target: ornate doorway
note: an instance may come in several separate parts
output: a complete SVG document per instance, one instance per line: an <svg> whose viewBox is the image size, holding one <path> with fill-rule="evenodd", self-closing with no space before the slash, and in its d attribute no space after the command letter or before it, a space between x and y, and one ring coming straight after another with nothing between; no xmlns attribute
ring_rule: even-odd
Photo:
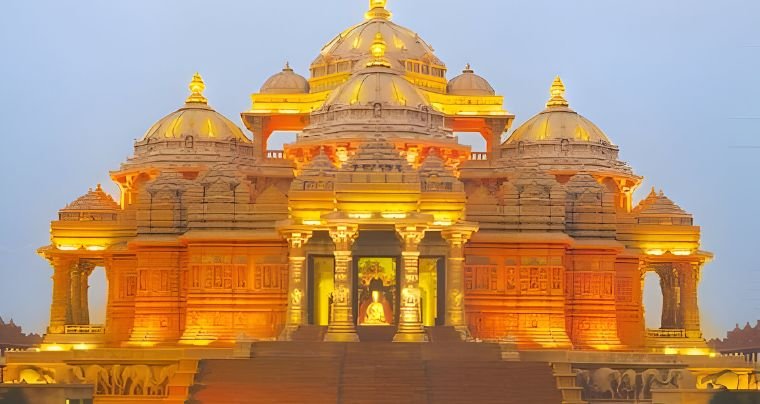
<svg viewBox="0 0 760 404"><path fill-rule="evenodd" d="M388 326L398 324L399 304L399 257L357 257L354 266L355 275L354 290L354 311L356 324L360 326Z"/></svg>
<svg viewBox="0 0 760 404"><path fill-rule="evenodd" d="M308 323L314 325L327 326L330 320L334 286L334 256L310 256L308 266L308 290L310 293L308 297Z"/></svg>

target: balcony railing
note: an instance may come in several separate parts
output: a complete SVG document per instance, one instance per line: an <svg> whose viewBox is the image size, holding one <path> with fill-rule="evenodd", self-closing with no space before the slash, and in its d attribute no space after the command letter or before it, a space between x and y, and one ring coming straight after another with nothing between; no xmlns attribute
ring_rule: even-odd
<svg viewBox="0 0 760 404"><path fill-rule="evenodd" d="M284 157L284 151L282 150L267 150L266 154L266 158L269 159L283 159Z"/></svg>
<svg viewBox="0 0 760 404"><path fill-rule="evenodd" d="M470 160L481 161L487 161L488 159L488 153L486 152L471 152L470 156Z"/></svg>
<svg viewBox="0 0 760 404"><path fill-rule="evenodd" d="M653 338L686 338L686 333L684 329L647 329L647 336Z"/></svg>
<svg viewBox="0 0 760 404"><path fill-rule="evenodd" d="M105 333L105 325L66 325L64 329L64 334L101 334Z"/></svg>

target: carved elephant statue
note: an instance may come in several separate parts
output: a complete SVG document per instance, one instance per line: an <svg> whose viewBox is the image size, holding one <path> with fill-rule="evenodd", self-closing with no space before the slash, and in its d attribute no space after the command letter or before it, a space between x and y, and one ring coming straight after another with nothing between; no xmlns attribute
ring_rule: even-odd
<svg viewBox="0 0 760 404"><path fill-rule="evenodd" d="M626 399L632 399L636 398L638 385L637 380L637 375L636 371L632 369L629 369L622 372L619 385L617 390L619 398Z"/></svg>
<svg viewBox="0 0 760 404"><path fill-rule="evenodd" d="M590 397L592 393L591 388L591 372L586 369L575 369L576 379L576 386L583 388L583 397Z"/></svg>
<svg viewBox="0 0 760 404"><path fill-rule="evenodd" d="M84 366L73 366L70 368L73 375L75 383L86 384L92 384L94 389L95 394L106 394L112 388L109 375L108 370L96 364L92 365Z"/></svg>
<svg viewBox="0 0 760 404"><path fill-rule="evenodd" d="M153 395L162 395L166 394L166 389L171 377L176 373L178 367L176 364L167 366L161 368L157 376L148 390L148 394Z"/></svg>
<svg viewBox="0 0 760 404"><path fill-rule="evenodd" d="M659 388L668 384L669 384L668 378L664 375L662 370L658 369L648 369L641 372L641 379L642 383L641 388L639 392L639 399L651 399L651 392L652 388Z"/></svg>
<svg viewBox="0 0 760 404"><path fill-rule="evenodd" d="M668 379L667 377L668 384L674 388L683 389L696 389L697 381L696 377L687 369L671 369L668 373Z"/></svg>
<svg viewBox="0 0 760 404"><path fill-rule="evenodd" d="M599 368L591 373L591 384L594 392L600 395L599 398L611 398L609 399L617 398L617 394L618 388L621 382L621 373L617 370L609 368Z"/></svg>
<svg viewBox="0 0 760 404"><path fill-rule="evenodd" d="M146 365L131 365L125 367L121 375L121 379L123 383L123 394L128 395L147 395L150 388L152 388L153 378L153 374L151 368Z"/></svg>

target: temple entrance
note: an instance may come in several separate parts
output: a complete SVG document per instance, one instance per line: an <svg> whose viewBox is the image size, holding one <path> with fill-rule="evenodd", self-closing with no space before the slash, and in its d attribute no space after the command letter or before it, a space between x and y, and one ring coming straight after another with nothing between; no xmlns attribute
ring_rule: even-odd
<svg viewBox="0 0 760 404"><path fill-rule="evenodd" d="M329 324L334 286L334 258L331 256L311 256L309 259L308 282L308 289L311 293L308 302L308 323L313 325L326 326Z"/></svg>
<svg viewBox="0 0 760 404"><path fill-rule="evenodd" d="M445 302L443 290L445 292L445 257L421 257L419 263L419 286L421 294L421 310L423 325L427 327L444 325Z"/></svg>
<svg viewBox="0 0 760 404"><path fill-rule="evenodd" d="M355 320L358 326L390 326L398 323L399 291L399 257L358 257L355 262L354 309L356 314Z"/></svg>

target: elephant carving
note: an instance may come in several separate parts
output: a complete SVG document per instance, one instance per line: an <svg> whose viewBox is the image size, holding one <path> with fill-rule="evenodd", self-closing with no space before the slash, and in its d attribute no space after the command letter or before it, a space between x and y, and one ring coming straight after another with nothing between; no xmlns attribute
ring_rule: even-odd
<svg viewBox="0 0 760 404"><path fill-rule="evenodd" d="M112 387L108 371L104 368L95 364L96 365L82 366L72 366L70 369L76 383L85 384L92 384L94 389L95 394L108 394Z"/></svg>
<svg viewBox="0 0 760 404"><path fill-rule="evenodd" d="M671 369L668 374L668 379L669 385L673 386L673 388L684 389L696 389L697 379L689 370L685 369Z"/></svg>
<svg viewBox="0 0 760 404"><path fill-rule="evenodd" d="M639 394L639 399L647 399L651 398L651 392L652 388L659 388L665 386L669 384L668 378L664 377L662 371L659 369L648 369L641 372L642 384L642 388Z"/></svg>
<svg viewBox="0 0 760 404"><path fill-rule="evenodd" d="M167 386L169 382L171 377L176 373L178 366L176 365L170 365L168 366L162 367L158 373L158 375L149 388L149 394L156 395L161 395L166 394Z"/></svg>
<svg viewBox="0 0 760 404"><path fill-rule="evenodd" d="M591 384L592 390L599 394L604 398L615 398L617 395L617 390L621 383L621 373L617 370L609 368L600 368L591 373Z"/></svg>
<svg viewBox="0 0 760 404"><path fill-rule="evenodd" d="M637 375L636 371L632 369L629 369L622 372L619 385L617 390L619 398L626 399L635 399L638 385L637 384Z"/></svg>
<svg viewBox="0 0 760 404"><path fill-rule="evenodd" d="M147 395L150 387L153 381L153 375L150 367L146 365L133 365L125 367L121 375L124 384L123 387L123 394L128 395Z"/></svg>

